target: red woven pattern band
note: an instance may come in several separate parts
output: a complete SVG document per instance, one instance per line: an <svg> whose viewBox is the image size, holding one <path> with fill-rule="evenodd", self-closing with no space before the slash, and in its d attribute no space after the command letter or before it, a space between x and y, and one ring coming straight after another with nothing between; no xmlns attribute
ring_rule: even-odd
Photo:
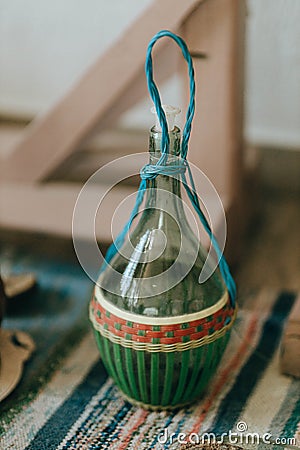
<svg viewBox="0 0 300 450"><path fill-rule="evenodd" d="M197 340L212 334L221 329L231 320L235 310L231 306L229 301L220 309L210 316L188 322L168 325L151 325L129 321L121 318L105 310L99 302L93 297L91 304L92 312L95 321L104 329L119 337L124 339L142 343L169 344L183 343L192 340ZM155 318L152 319L155 323Z"/></svg>

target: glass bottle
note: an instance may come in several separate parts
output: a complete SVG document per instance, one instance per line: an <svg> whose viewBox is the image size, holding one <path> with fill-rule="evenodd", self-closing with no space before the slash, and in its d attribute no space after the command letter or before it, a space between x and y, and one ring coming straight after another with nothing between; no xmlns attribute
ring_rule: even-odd
<svg viewBox="0 0 300 450"><path fill-rule="evenodd" d="M189 224L182 201L180 175L159 174L155 178L147 180L147 188L144 208L133 231L100 276L91 305L91 317L94 324L97 341L103 361L109 373L130 401L151 408L173 408L190 402L199 396L217 366L229 336L227 331L218 339L205 345L199 344L199 339L204 336L217 304L221 307L218 320L230 309L226 287L218 269L203 283L199 283L199 276L206 260L207 255ZM177 126L173 126L174 114L178 109L165 106L170 141L167 165L180 165L181 132ZM156 164L161 155L161 128L157 125L151 128L149 142L150 164ZM97 326L94 319L98 314L99 321ZM212 334L216 331L211 325Z"/></svg>

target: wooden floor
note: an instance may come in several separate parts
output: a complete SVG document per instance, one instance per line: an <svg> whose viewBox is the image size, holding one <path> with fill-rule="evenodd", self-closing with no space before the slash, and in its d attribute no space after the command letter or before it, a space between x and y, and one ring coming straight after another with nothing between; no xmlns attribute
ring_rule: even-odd
<svg viewBox="0 0 300 450"><path fill-rule="evenodd" d="M243 254L239 264L234 270L241 300L242 301L245 295L255 291L263 289L300 291L300 219L299 196L297 193L269 191L262 194L260 204L259 213L250 226L247 236L244 242Z"/></svg>

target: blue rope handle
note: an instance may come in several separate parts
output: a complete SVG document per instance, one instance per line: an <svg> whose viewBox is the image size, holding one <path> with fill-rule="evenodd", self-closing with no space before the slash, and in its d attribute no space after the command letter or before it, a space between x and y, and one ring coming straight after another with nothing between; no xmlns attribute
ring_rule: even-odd
<svg viewBox="0 0 300 450"><path fill-rule="evenodd" d="M186 116L186 122L184 128L182 137L181 154L182 158L186 159L188 148L188 144L190 136L192 123L195 110L195 89L194 70L191 56L187 47L183 39L182 38L167 30L161 30L150 40L146 55L145 70L149 93L154 104L162 131L162 161L157 162L158 166L167 160L165 154L168 154L169 148L169 138L167 120L162 105L159 92L153 78L153 68L152 55L151 55L154 44L162 37L171 37L178 45L181 48L183 56L188 65L189 78L190 82L190 100Z"/></svg>
<svg viewBox="0 0 300 450"><path fill-rule="evenodd" d="M193 65L191 56L185 43L182 38L167 30L162 30L153 37L149 43L146 56L145 69L149 93L154 104L162 131L161 157L155 165L147 165L142 168L141 173L141 181L135 204L129 219L124 228L115 241L109 248L106 254L104 263L101 269L101 273L108 263L117 252L124 241L126 235L129 230L134 219L138 213L143 199L146 186L146 179L154 178L159 174L171 175L178 172L181 176L182 182L189 198L205 230L209 236L217 256L220 271L228 290L232 306L235 307L236 291L236 286L225 258L213 233L205 216L202 211L196 190L191 170L187 160L188 146L195 109L195 86ZM152 50L155 43L162 37L168 37L173 39L181 49L188 66L190 85L190 99L186 117L181 146L181 156L183 163L176 167L166 166L169 150L169 137L167 121L162 105L159 92L153 78L153 73ZM185 173L186 169L188 169L189 186Z"/></svg>

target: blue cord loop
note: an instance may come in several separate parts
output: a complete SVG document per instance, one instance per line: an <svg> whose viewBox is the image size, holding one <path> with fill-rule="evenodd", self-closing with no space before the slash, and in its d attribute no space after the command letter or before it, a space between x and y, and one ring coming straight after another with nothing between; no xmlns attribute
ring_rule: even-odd
<svg viewBox="0 0 300 450"><path fill-rule="evenodd" d="M104 270L107 264L114 256L124 241L126 235L139 211L140 206L143 201L146 185L146 180L154 179L158 175L166 175L173 176L179 174L181 177L182 183L193 206L205 230L209 236L213 247L216 253L221 274L228 289L231 305L235 308L236 290L236 286L225 258L213 233L205 216L202 211L189 164L186 159L188 151L188 144L190 137L192 123L195 111L195 85L193 64L191 56L183 39L167 30L162 30L153 37L149 43L146 56L145 69L149 93L154 104L162 131L161 152L161 156L156 164L146 164L140 171L141 181L135 204L128 221L121 232L106 253L105 260L100 272ZM163 109L159 92L153 78L153 71L152 50L155 43L162 37L168 37L174 40L178 44L187 63L190 83L190 99L188 109L186 115L186 121L182 135L181 150L181 159L174 164L168 162L168 157L170 141L169 139L168 126L165 113ZM186 171L188 175L189 184L186 175Z"/></svg>
<svg viewBox="0 0 300 450"><path fill-rule="evenodd" d="M159 92L153 78L153 73L152 50L155 43L162 37L168 37L172 39L177 43L181 50L184 58L188 65L188 69L190 84L190 100L186 116L186 123L183 131L181 149L181 157L185 159L187 155L189 138L190 138L191 128L195 110L195 89L194 70L191 56L187 47L183 39L182 38L167 30L161 30L149 42L146 56L145 69L149 93L154 104L162 131L162 139L161 143L162 153L162 159L164 154L169 152L169 138L167 120L162 105ZM165 159L158 161L158 165L161 165Z"/></svg>

